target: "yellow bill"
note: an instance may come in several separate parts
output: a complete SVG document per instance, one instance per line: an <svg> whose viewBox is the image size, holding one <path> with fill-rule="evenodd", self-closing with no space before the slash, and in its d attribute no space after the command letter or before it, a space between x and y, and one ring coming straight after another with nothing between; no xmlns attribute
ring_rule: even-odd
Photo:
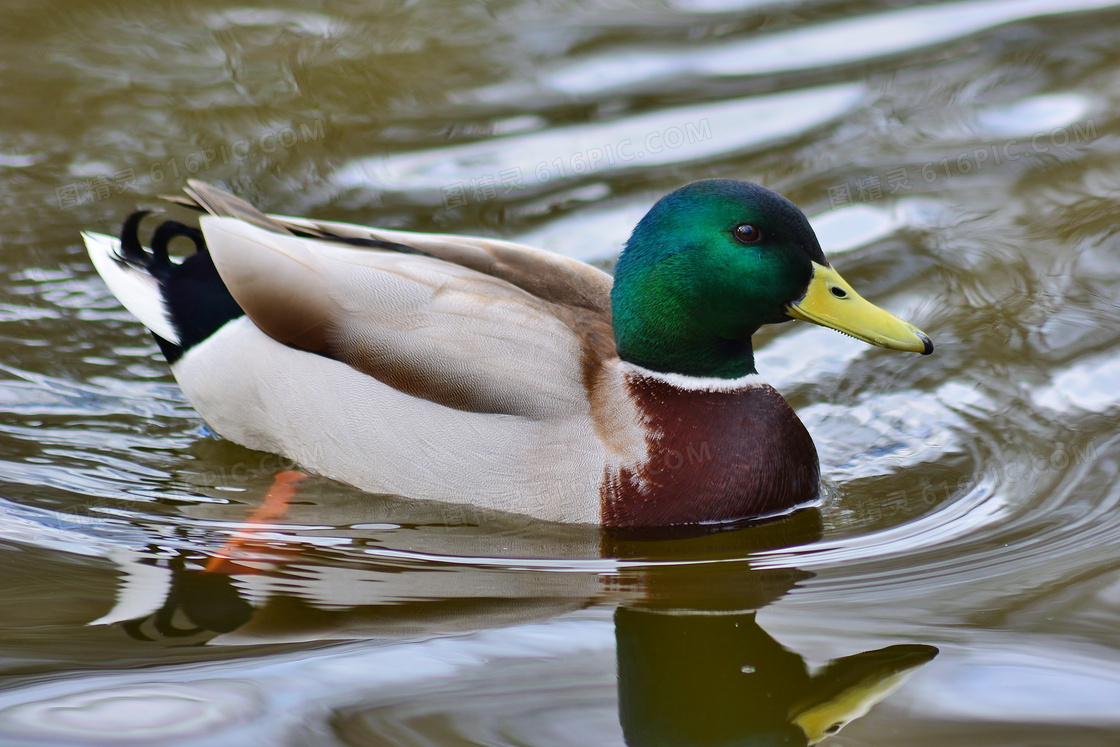
<svg viewBox="0 0 1120 747"><path fill-rule="evenodd" d="M921 667L938 655L938 649L932 646L917 644L901 644L836 659L815 675L804 691L804 700L791 708L790 719L808 736L808 745L814 745L835 734L847 724L867 714L871 708L897 690Z"/></svg>
<svg viewBox="0 0 1120 747"><path fill-rule="evenodd" d="M862 298L851 287L834 269L814 262L814 272L805 295L801 299L790 304L786 311L789 316L836 330L873 345L896 350L915 352L927 355L933 352L933 344L929 337L917 328Z"/></svg>

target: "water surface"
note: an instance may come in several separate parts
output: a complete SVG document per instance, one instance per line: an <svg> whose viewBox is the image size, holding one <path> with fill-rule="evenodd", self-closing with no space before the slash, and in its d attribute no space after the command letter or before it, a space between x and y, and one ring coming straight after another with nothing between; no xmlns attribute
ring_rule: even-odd
<svg viewBox="0 0 1120 747"><path fill-rule="evenodd" d="M582 745L806 741L802 728L842 699L879 703L825 743L841 745L1112 745L1120 735L1120 453L1120 240L1113 229L1120 190L1120 4L1103 0L830 1L686 0L659 2L229 4L223 0L150 4L9 2L0 33L0 555L0 742L56 744L391 744ZM97 279L77 236L82 228L113 232L126 213L180 187L189 175L228 186L268 211L410 229L474 233L527 241L610 268L630 228L658 196L694 178L748 178L782 191L807 211L830 258L864 295L929 332L938 345L932 358L894 354L797 322L758 335L758 368L797 408L819 447L827 497L821 507L763 527L690 538L612 541L594 530L368 495L323 479L304 483L291 513L257 530L234 561L215 561L261 503L283 460L213 438L179 392L152 340Z"/></svg>

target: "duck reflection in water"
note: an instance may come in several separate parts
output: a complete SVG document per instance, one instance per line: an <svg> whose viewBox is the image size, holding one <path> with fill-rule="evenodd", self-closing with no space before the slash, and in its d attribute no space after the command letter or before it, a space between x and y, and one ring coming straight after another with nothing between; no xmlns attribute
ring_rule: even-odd
<svg viewBox="0 0 1120 747"><path fill-rule="evenodd" d="M551 549L569 553L584 544L584 556L618 559L616 572L510 572L508 568L472 569L480 578L463 578L463 569L434 568L432 560L414 564L317 564L304 555L254 541L251 530L242 533L202 568L180 556L165 562L138 556L117 559L125 571L115 609L95 623L116 623L141 641L168 638L200 644L222 644L429 637L544 620L585 606L615 604L619 718L625 740L631 747L725 745L814 745L863 715L938 653L932 645L895 645L838 658L812 673L801 655L783 646L759 625L755 613L813 575L795 568L751 569L749 555L820 538L820 515L815 509L760 526L684 537L625 536L590 533ZM542 557L540 543L507 535L502 538L511 557ZM158 567L162 582L152 585Z"/></svg>
<svg viewBox="0 0 1120 747"><path fill-rule="evenodd" d="M755 553L815 541L821 534L820 514L814 508L775 522L731 532L648 543L621 543L611 548L617 558L636 553L663 562L633 571L631 601L621 604L614 612L619 683L619 717L627 743L633 747L764 745L813 745L832 735L903 685L907 678L939 653L935 647L917 644L897 645L838 658L812 674L802 656L782 645L758 624L756 613L814 574L794 568L751 569L748 561L735 560ZM689 564L664 563L689 559L721 562Z"/></svg>
<svg viewBox="0 0 1120 747"><path fill-rule="evenodd" d="M619 675L619 716L628 744L638 747L661 745L812 745L835 733L902 685L908 676L935 656L938 649L923 645L895 645L833 660L818 673L811 675L802 656L782 646L757 624L755 613L704 614L698 611L652 611L621 607L615 613Z"/></svg>

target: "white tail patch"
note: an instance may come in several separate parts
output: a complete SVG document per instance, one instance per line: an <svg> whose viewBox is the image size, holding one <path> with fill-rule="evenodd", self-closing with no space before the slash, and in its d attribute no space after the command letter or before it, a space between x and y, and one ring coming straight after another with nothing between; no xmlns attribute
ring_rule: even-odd
<svg viewBox="0 0 1120 747"><path fill-rule="evenodd" d="M157 280L146 271L127 264L121 260L120 241L115 237L89 232L82 232L82 236L95 269L120 303L149 329L160 337L174 344L179 344L179 336L172 324Z"/></svg>

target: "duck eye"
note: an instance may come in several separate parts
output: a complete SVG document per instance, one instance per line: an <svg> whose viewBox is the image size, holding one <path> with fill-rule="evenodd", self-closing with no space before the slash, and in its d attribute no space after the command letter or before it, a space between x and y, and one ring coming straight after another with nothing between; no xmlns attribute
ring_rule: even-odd
<svg viewBox="0 0 1120 747"><path fill-rule="evenodd" d="M755 244L762 240L762 232L752 224L744 223L736 226L732 232L735 238L742 243L747 244Z"/></svg>

